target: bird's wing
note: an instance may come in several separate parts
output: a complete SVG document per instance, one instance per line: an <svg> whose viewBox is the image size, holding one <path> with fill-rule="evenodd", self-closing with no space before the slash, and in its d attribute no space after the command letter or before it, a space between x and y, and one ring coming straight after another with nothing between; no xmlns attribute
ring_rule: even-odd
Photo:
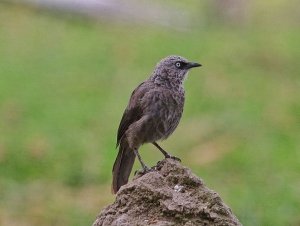
<svg viewBox="0 0 300 226"><path fill-rule="evenodd" d="M130 125L141 118L143 113L142 109L140 105L140 101L141 97L145 94L145 91L144 82L143 82L134 90L132 94L128 105L124 112L118 129L117 138L117 145L115 146L118 146L123 136Z"/></svg>

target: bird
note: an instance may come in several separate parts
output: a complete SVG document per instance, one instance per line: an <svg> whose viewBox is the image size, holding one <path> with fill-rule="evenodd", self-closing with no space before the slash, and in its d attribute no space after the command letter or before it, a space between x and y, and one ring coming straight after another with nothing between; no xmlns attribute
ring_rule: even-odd
<svg viewBox="0 0 300 226"><path fill-rule="evenodd" d="M128 104L124 112L120 122L117 134L117 142L116 146L119 150L113 166L112 193L116 194L122 185L127 184L136 156L145 172L150 170L143 161L138 151L141 145L147 143L151 143L162 152L165 158L171 158L180 159L171 155L157 144L158 141L167 139L174 131L178 125L182 115L184 106L185 98L184 82L190 69L202 66L201 64L189 61L182 56L171 55L159 61L150 77L139 85L132 93Z"/></svg>

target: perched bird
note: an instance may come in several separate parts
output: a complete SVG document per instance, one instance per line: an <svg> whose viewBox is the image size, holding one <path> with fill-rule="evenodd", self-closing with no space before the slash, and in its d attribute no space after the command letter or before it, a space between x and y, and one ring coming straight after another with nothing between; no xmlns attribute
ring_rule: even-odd
<svg viewBox="0 0 300 226"><path fill-rule="evenodd" d="M116 193L122 185L127 184L136 156L137 156L145 172L149 168L145 165L140 156L138 150L141 145L145 143L151 143L159 149L163 153L166 158L174 157L160 147L156 142L168 138L175 130L182 116L185 98L185 93L183 83L188 73L189 69L200 66L202 64L190 62L185 58L178 56L168 56L160 61L156 66L151 76L137 87L132 94L127 107L124 112L123 116L120 123L117 135L117 148L119 145L119 151L112 170L113 175L112 192Z"/></svg>

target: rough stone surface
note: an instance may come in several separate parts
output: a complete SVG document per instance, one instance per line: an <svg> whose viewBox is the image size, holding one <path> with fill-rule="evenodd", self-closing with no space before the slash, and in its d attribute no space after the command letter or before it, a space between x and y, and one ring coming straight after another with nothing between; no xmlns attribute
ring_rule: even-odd
<svg viewBox="0 0 300 226"><path fill-rule="evenodd" d="M92 226L135 226L140 225L163 226L176 225L181 226L189 226L214 225L218 226L233 225L241 225L238 220L233 214L230 208L224 204L218 194L205 186L202 180L195 176L189 169L182 166L178 161L171 159L165 159L152 168L152 171L145 174L137 174L133 180L121 188L117 194L115 202L102 210Z"/></svg>

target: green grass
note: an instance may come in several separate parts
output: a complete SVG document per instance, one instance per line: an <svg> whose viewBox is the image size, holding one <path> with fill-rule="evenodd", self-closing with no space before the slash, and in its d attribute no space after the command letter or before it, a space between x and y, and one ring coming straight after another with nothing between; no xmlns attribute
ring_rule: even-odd
<svg viewBox="0 0 300 226"><path fill-rule="evenodd" d="M205 66L191 72L185 84L187 95L184 116L176 132L162 145L183 160L183 164L191 167L198 176L202 177L208 186L218 192L244 225L299 225L300 193L300 78L300 45L300 30L287 20L283 20L284 26L276 27L276 21L270 24L268 19L243 27L212 25L184 33L164 29L88 23L84 21L71 21L40 14L20 8L1 7L0 12L0 205L0 225L84 225L91 224L101 208L112 201L114 197L110 193L111 169L116 154L115 137L120 118L133 88L148 76L159 59L171 54L178 54L199 62ZM150 165L163 157L152 147L146 144L140 152Z"/></svg>

